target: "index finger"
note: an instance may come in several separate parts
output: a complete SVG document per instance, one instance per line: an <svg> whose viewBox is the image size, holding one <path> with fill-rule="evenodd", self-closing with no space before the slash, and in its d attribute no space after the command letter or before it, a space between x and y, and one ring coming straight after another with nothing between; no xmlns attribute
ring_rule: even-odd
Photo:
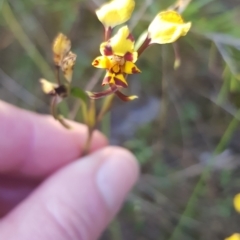
<svg viewBox="0 0 240 240"><path fill-rule="evenodd" d="M75 123L71 123L74 129L68 130L64 128L55 120L52 117L33 113L18 108L4 102L0 101L0 173L17 173L32 177L41 178L51 173L66 164L80 157L82 152L83 147L87 138L87 129L85 125ZM102 134L95 130L91 145L91 151L93 151L107 145L107 140Z"/></svg>

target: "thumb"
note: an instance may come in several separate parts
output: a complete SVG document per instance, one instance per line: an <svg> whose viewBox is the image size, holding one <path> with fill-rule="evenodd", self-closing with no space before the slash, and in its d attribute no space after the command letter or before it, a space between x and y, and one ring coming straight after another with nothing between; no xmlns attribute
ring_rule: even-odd
<svg viewBox="0 0 240 240"><path fill-rule="evenodd" d="M108 147L77 161L72 163L58 171L37 188L30 196L2 220L0 224L0 233L1 239L15 240L50 240L54 239L63 240L90 240L97 239L119 209L126 195L137 179L138 173L138 167L135 159L128 151L115 147Z"/></svg>

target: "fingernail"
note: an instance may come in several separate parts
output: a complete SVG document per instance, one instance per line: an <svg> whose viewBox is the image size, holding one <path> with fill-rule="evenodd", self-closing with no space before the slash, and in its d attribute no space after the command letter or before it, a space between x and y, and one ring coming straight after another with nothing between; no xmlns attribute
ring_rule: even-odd
<svg viewBox="0 0 240 240"><path fill-rule="evenodd" d="M97 184L100 192L106 204L110 209L114 210L120 207L126 195L132 187L136 181L138 176L138 167L135 158L131 154L124 150L125 151L117 149L107 160L105 160L103 164L98 171L97 176Z"/></svg>

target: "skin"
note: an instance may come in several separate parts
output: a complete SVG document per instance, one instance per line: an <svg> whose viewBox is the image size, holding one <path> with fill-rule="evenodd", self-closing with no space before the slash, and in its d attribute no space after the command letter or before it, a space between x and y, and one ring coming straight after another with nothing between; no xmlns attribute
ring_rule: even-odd
<svg viewBox="0 0 240 240"><path fill-rule="evenodd" d="M40 115L19 109L6 103L0 101L0 230L0 239L17 240L93 240L98 238L119 210L126 196L138 178L139 171L136 159L131 153L124 149L117 147L109 147L106 139L99 131L94 133L90 155L79 159L87 136L87 130L85 126L77 123L69 123L74 127L70 131L65 129L51 117Z"/></svg>

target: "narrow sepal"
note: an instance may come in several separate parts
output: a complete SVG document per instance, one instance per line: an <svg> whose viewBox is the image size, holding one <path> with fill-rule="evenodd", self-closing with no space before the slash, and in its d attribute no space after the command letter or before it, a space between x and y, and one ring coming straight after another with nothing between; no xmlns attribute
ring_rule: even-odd
<svg viewBox="0 0 240 240"><path fill-rule="evenodd" d="M98 99L109 95L115 93L118 89L116 85L112 84L111 83L110 88L106 89L105 91L99 92L92 92L86 91L86 92L91 99Z"/></svg>
<svg viewBox="0 0 240 240"><path fill-rule="evenodd" d="M135 95L129 96L128 96L119 91L116 91L115 93L122 101L126 102L131 101L138 98L139 97Z"/></svg>

